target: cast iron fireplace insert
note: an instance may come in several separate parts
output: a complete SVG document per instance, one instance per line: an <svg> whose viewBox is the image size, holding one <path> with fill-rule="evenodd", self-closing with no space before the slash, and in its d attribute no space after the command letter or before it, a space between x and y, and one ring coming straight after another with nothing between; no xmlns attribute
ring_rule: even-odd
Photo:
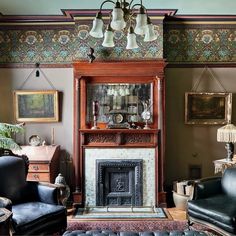
<svg viewBox="0 0 236 236"><path fill-rule="evenodd" d="M99 206L142 206L143 204L143 159L131 159L124 160L116 159L110 160L104 159L96 160L96 205Z"/></svg>

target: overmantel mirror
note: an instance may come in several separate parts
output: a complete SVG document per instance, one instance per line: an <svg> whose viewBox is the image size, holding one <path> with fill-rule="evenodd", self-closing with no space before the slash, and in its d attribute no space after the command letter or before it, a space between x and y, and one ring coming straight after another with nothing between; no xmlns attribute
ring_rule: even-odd
<svg viewBox="0 0 236 236"><path fill-rule="evenodd" d="M134 83L87 83L87 112L86 119L87 123L91 123L93 120L93 104L95 100L97 103L97 122L105 124L105 128L143 128L143 124L146 122L151 123L153 120L153 82L145 83ZM145 117L145 113L149 112L149 116Z"/></svg>

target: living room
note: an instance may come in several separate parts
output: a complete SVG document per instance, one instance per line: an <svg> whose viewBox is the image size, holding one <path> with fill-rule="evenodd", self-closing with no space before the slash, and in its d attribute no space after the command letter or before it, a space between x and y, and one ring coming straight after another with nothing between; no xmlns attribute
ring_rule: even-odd
<svg viewBox="0 0 236 236"><path fill-rule="evenodd" d="M120 160L125 152L130 161L136 152L138 159L145 160L146 156L150 156L149 165L144 164L141 168L148 184L142 184L143 191L138 186L137 189L143 193L141 198L136 198L137 202L143 201L147 205L159 207L173 207L172 191L174 182L197 179L213 176L221 176L221 173L215 174L215 161L226 157L225 142L217 139L217 130L228 123L235 124L236 112L233 105L235 97L236 86L234 82L235 68L235 15L236 3L231 0L187 2L183 0L174 1L141 1L154 27L155 40L146 42L143 36L137 35L138 48L126 50L126 35L128 30L114 32L114 47L103 47L103 38L96 38L90 35L94 19L103 1L50 1L40 0L35 3L25 0L19 2L15 0L1 0L0 7L1 16L0 45L0 122L12 124L24 122L24 132L14 134L14 139L19 145L33 148L34 137L40 148L50 146L59 148L58 161L58 171L47 181L53 183L57 175L61 173L70 189L69 202L75 206L94 205L97 200L95 190L85 193L84 188L90 189L88 185L100 178L94 174L88 181L89 170L97 167L84 167L84 160L99 153L103 160L108 160L111 154ZM57 113L49 120L20 117L18 104L21 96L26 96L29 90L42 95L47 91L53 91L52 96L55 100ZM194 111L189 104L196 93L204 100L203 95L223 99L225 108L222 118L214 117L210 111L211 119L198 117L194 117ZM110 110L111 105L101 107L101 102L97 105L92 102L102 97L105 101L107 96L102 96L105 89L109 95L119 92L121 97L127 96L127 108L138 115L129 116L120 112L111 114L110 118L102 117L101 113L106 109ZM114 3L106 2L102 7L104 30L109 22ZM137 101L138 107L131 105L139 88L144 99ZM113 110L120 110L119 104L121 100L112 101ZM145 107L151 112L143 114ZM134 161L135 168L140 168L138 163ZM108 163L100 162L101 168ZM140 4L140 1L133 1L132 4ZM93 112L98 108L100 115ZM103 140L109 139L105 146ZM131 22L135 27L135 18ZM115 123L109 124L111 118ZM150 188L149 185L154 185L155 189ZM138 9L138 5L132 10ZM207 115L203 111L202 116Z"/></svg>

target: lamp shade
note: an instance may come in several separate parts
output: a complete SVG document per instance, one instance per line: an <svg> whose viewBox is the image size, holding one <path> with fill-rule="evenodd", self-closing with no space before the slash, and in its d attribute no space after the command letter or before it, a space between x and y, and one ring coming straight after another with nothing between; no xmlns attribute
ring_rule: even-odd
<svg viewBox="0 0 236 236"><path fill-rule="evenodd" d="M114 47L115 45L113 40L114 36L114 34L109 26L108 28L105 32L104 36L104 40L102 44L102 46L107 47Z"/></svg>
<svg viewBox="0 0 236 236"><path fill-rule="evenodd" d="M91 31L89 33L92 37L97 38L102 38L103 36L103 23L102 19L101 19L97 17L93 20L93 25Z"/></svg>
<svg viewBox="0 0 236 236"><path fill-rule="evenodd" d="M136 40L136 36L133 31L133 27L131 25L129 32L127 36L127 44L126 49L133 49L138 48L138 46Z"/></svg>
<svg viewBox="0 0 236 236"><path fill-rule="evenodd" d="M145 37L144 38L144 42L149 42L153 41L157 39L157 34L155 33L153 24L148 24L146 27Z"/></svg>
<svg viewBox="0 0 236 236"><path fill-rule="evenodd" d="M137 14L136 21L136 25L134 31L136 34L140 35L144 35L146 30L147 22L147 15L144 11L144 9L142 6L140 9L140 13Z"/></svg>
<svg viewBox="0 0 236 236"><path fill-rule="evenodd" d="M232 124L228 124L222 127L217 130L217 141L220 142L235 143L236 141L236 126Z"/></svg>
<svg viewBox="0 0 236 236"><path fill-rule="evenodd" d="M124 19L124 13L122 9L120 8L114 8L112 12L112 18L111 25L112 29L120 31L121 30L125 28L126 27L126 23Z"/></svg>

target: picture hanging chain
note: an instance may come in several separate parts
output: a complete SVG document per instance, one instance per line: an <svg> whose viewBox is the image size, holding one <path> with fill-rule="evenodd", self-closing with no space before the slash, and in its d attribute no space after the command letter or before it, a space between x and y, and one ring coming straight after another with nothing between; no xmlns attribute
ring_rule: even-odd
<svg viewBox="0 0 236 236"><path fill-rule="evenodd" d="M19 88L20 90L23 89L24 86L30 78L32 74L36 71L36 68L34 68L23 82Z"/></svg>
<svg viewBox="0 0 236 236"><path fill-rule="evenodd" d="M32 74L35 73L36 75L36 77L40 77L40 71L43 76L45 80L46 80L53 90L57 90L56 89L52 83L47 77L45 73L43 71L39 66L39 63L34 64L36 65L36 68L34 68L23 82L20 87L19 89L21 90L29 80L30 79Z"/></svg>
<svg viewBox="0 0 236 236"><path fill-rule="evenodd" d="M196 92L203 77L203 75L207 70L210 74L212 79L216 81L216 82L219 87L220 88L224 91L222 92L226 92L226 90L221 83L213 74L211 70L206 66L205 66L201 74L198 79L195 83L191 90L192 92Z"/></svg>

